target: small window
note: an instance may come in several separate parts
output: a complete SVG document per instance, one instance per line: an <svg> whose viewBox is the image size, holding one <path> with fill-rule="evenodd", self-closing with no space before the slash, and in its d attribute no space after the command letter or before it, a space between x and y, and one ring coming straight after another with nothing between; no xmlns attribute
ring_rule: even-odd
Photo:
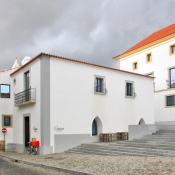
<svg viewBox="0 0 175 175"><path fill-rule="evenodd" d="M95 94L106 94L107 91L105 85L105 77L97 76L95 76L95 83L94 88Z"/></svg>
<svg viewBox="0 0 175 175"><path fill-rule="evenodd" d="M95 135L97 135L97 124L94 118L92 125L92 133L93 137Z"/></svg>
<svg viewBox="0 0 175 175"><path fill-rule="evenodd" d="M149 72L151 73L144 74L151 77L154 77L154 72Z"/></svg>
<svg viewBox="0 0 175 175"><path fill-rule="evenodd" d="M171 45L170 48L170 55L175 54L175 44L173 45Z"/></svg>
<svg viewBox="0 0 175 175"><path fill-rule="evenodd" d="M10 85L5 84L1 84L0 86L1 94L1 98L10 98Z"/></svg>
<svg viewBox="0 0 175 175"><path fill-rule="evenodd" d="M134 83L129 81L126 81L126 91L125 95L126 97L130 97L133 98L135 93L134 92Z"/></svg>
<svg viewBox="0 0 175 175"><path fill-rule="evenodd" d="M133 65L133 70L137 70L138 68L138 62L134 62Z"/></svg>
<svg viewBox="0 0 175 175"><path fill-rule="evenodd" d="M101 78L96 78L96 92L103 92L103 79Z"/></svg>
<svg viewBox="0 0 175 175"><path fill-rule="evenodd" d="M169 76L170 82L170 88L175 88L175 68L171 68L170 70L169 68L169 72L170 78Z"/></svg>
<svg viewBox="0 0 175 175"><path fill-rule="evenodd" d="M12 127L12 115L2 115L2 127Z"/></svg>
<svg viewBox="0 0 175 175"><path fill-rule="evenodd" d="M148 63L152 62L152 54L150 53L146 55L146 63Z"/></svg>
<svg viewBox="0 0 175 175"><path fill-rule="evenodd" d="M154 75L155 74L151 73L147 75L153 77Z"/></svg>
<svg viewBox="0 0 175 175"><path fill-rule="evenodd" d="M175 106L175 95L169 95L171 96L166 96L166 106L168 107Z"/></svg>

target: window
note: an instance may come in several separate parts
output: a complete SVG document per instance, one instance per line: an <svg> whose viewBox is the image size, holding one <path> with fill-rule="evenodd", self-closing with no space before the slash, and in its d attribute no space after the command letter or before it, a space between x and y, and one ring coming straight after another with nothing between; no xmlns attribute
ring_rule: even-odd
<svg viewBox="0 0 175 175"><path fill-rule="evenodd" d="M146 75L153 77L155 75L152 73Z"/></svg>
<svg viewBox="0 0 175 175"><path fill-rule="evenodd" d="M107 92L105 85L105 77L99 76L95 76L95 81L94 90L95 94L106 94Z"/></svg>
<svg viewBox="0 0 175 175"><path fill-rule="evenodd" d="M145 75L149 76L154 77L154 72L152 72L145 74Z"/></svg>
<svg viewBox="0 0 175 175"><path fill-rule="evenodd" d="M175 106L175 95L169 95L171 96L166 96L166 106L168 107Z"/></svg>
<svg viewBox="0 0 175 175"><path fill-rule="evenodd" d="M25 97L24 98L26 102L29 101L30 97L30 89L29 91L30 85L29 86L30 82L29 80L30 76L30 72L28 71L24 73L24 86L25 90L24 94L25 92Z"/></svg>
<svg viewBox="0 0 175 175"><path fill-rule="evenodd" d="M134 92L134 83L129 81L126 81L126 91L125 95L126 97L130 97L133 98L135 93Z"/></svg>
<svg viewBox="0 0 175 175"><path fill-rule="evenodd" d="M94 118L92 125L92 133L93 137L95 135L97 135L97 124Z"/></svg>
<svg viewBox="0 0 175 175"><path fill-rule="evenodd" d="M103 80L103 79L100 78L96 78L96 92L102 92L103 90L103 82L102 84Z"/></svg>
<svg viewBox="0 0 175 175"><path fill-rule="evenodd" d="M174 55L175 51L175 45L170 48L172 48L172 52Z"/></svg>
<svg viewBox="0 0 175 175"><path fill-rule="evenodd" d="M174 44L170 46L170 55L175 54L175 44Z"/></svg>
<svg viewBox="0 0 175 175"><path fill-rule="evenodd" d="M30 85L29 84L29 79L30 75L29 71L28 71L24 73L25 80L24 84L25 82L25 90L29 89Z"/></svg>
<svg viewBox="0 0 175 175"><path fill-rule="evenodd" d="M8 115L4 114L2 116L2 127L12 127L12 115Z"/></svg>
<svg viewBox="0 0 175 175"><path fill-rule="evenodd" d="M1 98L10 98L10 85L6 84L1 84L0 86L1 94Z"/></svg>
<svg viewBox="0 0 175 175"><path fill-rule="evenodd" d="M133 65L133 70L137 70L138 68L138 62L134 62Z"/></svg>
<svg viewBox="0 0 175 175"><path fill-rule="evenodd" d="M146 63L148 63L152 62L152 54L150 53L146 55Z"/></svg>
<svg viewBox="0 0 175 175"><path fill-rule="evenodd" d="M169 72L170 78L169 76L170 82L170 88L175 88L175 68L171 68L170 70L169 68Z"/></svg>

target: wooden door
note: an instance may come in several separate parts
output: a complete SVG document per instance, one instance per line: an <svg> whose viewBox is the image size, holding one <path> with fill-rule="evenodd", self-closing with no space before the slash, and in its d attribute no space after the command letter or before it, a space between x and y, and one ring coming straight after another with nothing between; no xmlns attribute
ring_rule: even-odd
<svg viewBox="0 0 175 175"><path fill-rule="evenodd" d="M30 132L29 121L29 117L25 117L25 146L29 146L28 145L27 143L30 141Z"/></svg>

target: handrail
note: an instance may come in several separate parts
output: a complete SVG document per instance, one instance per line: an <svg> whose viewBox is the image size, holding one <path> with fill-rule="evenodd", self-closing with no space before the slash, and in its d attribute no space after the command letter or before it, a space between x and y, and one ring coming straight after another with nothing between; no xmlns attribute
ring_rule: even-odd
<svg viewBox="0 0 175 175"><path fill-rule="evenodd" d="M19 105L25 103L25 102L34 101L36 100L36 89L35 88L31 88L29 89L28 89L24 91L20 92L16 94L14 94L15 98L14 97L15 103L15 105Z"/></svg>

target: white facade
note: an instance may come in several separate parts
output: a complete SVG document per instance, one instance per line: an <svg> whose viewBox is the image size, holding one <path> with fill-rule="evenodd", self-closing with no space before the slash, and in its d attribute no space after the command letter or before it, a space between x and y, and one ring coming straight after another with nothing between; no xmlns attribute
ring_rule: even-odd
<svg viewBox="0 0 175 175"><path fill-rule="evenodd" d="M11 73L16 69L13 69L9 70L5 70L0 72L0 84L6 84L10 85L10 89L11 93L10 94L10 98L1 98L0 101L0 120L1 126L3 129L3 116L6 115L8 116L13 114L14 98L13 93L12 80L10 76L10 72ZM13 141L13 127L6 127L8 132L6 134L6 138L5 138L7 143L12 143ZM1 131L0 136L0 140L4 140L4 135ZM12 119L12 126L13 124L13 117Z"/></svg>
<svg viewBox="0 0 175 175"><path fill-rule="evenodd" d="M26 125L25 123L29 118L29 134L30 140L34 137L40 141L40 154L44 154L63 151L74 146L81 143L98 141L98 133L105 133L124 132L128 131L128 125L132 124L137 125L142 118L146 124L154 124L154 101L153 78L117 70L110 68L105 68L102 66L84 63L47 54L42 53L26 64L22 66L18 71L6 77L0 73L0 76L6 78L0 79L0 84L11 84L11 94L16 93L15 97L20 95L17 94L25 90L25 78L26 72L29 72L29 87L36 89L36 94L35 103L25 103L25 105L14 106L14 99L13 94L6 105L5 109L3 105L6 99L1 99L3 104L0 104L0 111L4 114L11 114L13 117L13 124L7 133L7 149L13 149L19 152L25 151L26 133L25 129ZM105 91L101 92L96 89L96 81L98 77L103 84ZM126 83L132 84L133 96L126 96ZM92 124L95 118L97 126L97 135L92 136ZM0 140L3 140L3 134L0 134ZM8 132L10 135L8 138Z"/></svg>
<svg viewBox="0 0 175 175"><path fill-rule="evenodd" d="M155 91L154 96L155 118L155 122L167 124L175 124L175 106L167 106L167 96L175 95L175 86L170 87L172 86L169 85L175 83L175 69L173 70L171 74L171 79L170 76L170 69L175 68L175 54L171 52L172 46L174 46L175 44L175 35L172 35L174 36L168 38L161 42L161 41L157 44L153 44L149 47L141 48L130 54L129 53L125 56L124 56L120 59L116 59L116 61L121 70L126 70L137 73L149 75L150 74L155 77L154 81ZM148 61L148 55L151 54L151 59L152 60ZM137 63L137 69L134 69L134 65L132 64ZM145 86L145 92L147 88Z"/></svg>

